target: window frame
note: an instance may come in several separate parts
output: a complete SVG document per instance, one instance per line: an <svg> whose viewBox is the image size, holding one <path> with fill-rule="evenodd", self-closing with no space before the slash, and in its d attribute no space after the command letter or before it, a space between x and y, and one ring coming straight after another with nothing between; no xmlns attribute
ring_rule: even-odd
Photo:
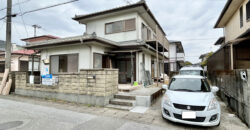
<svg viewBox="0 0 250 130"><path fill-rule="evenodd" d="M103 55L105 54L99 53L94 52L93 55L93 69L102 69L103 68L102 62L101 60L101 65L102 67L100 68L95 68L95 55L101 55L102 56L102 60L103 60Z"/></svg>
<svg viewBox="0 0 250 130"><path fill-rule="evenodd" d="M59 58L60 60L60 56L76 55L77 57L78 62L77 67L77 72L79 72L79 53L73 53L71 54L62 54L50 55L50 59L49 57L50 62L49 67L49 73L51 74L64 73L75 73L73 72L68 72L68 68L67 67L67 72L62 72L52 73L51 70L52 65L50 64L52 64L51 59L52 56L59 56ZM59 72L59 64L61 63L58 63L58 70ZM67 61L67 66L68 64L68 59ZM59 62L61 60L57 61Z"/></svg>
<svg viewBox="0 0 250 130"><path fill-rule="evenodd" d="M109 23L105 23L105 25L104 29L105 35L109 34L113 34L117 33L126 32L135 31L136 29L136 18L132 18L128 19L122 20L110 22ZM123 25L122 31L117 32L113 32L113 31L110 33L107 32L107 25L116 23L117 22L122 22L122 27ZM134 20L134 27L135 25L134 29L130 29L126 30L126 28L125 24L126 26L125 22L130 20Z"/></svg>
<svg viewBox="0 0 250 130"><path fill-rule="evenodd" d="M240 27L241 29L244 25L243 14L243 6L241 6L239 12L240 10Z"/></svg>
<svg viewBox="0 0 250 130"><path fill-rule="evenodd" d="M246 15L246 21L249 22L250 20L250 1L248 1L245 7ZM249 6L249 14L248 13L248 9L247 11L248 8L247 7ZM248 16L249 15L249 19Z"/></svg>

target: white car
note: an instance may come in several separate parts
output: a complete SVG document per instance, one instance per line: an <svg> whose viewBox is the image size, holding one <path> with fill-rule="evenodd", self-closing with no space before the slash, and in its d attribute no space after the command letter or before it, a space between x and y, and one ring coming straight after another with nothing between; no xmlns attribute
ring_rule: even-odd
<svg viewBox="0 0 250 130"><path fill-rule="evenodd" d="M163 88L167 90L163 97L162 102L162 116L166 119L175 122L193 125L206 126L216 126L220 124L220 117L221 113L220 106L214 95L219 89L216 87L210 87L210 86L205 78L201 76L191 75L177 75L172 78L169 86L163 84Z"/></svg>
<svg viewBox="0 0 250 130"><path fill-rule="evenodd" d="M206 77L205 74L205 73L202 67L198 66L184 66L186 67L182 67L179 72L180 75L199 75L205 77Z"/></svg>

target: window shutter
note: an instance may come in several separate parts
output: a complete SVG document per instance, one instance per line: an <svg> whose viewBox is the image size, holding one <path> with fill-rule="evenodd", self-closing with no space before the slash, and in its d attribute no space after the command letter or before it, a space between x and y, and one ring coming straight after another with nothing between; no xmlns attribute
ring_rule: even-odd
<svg viewBox="0 0 250 130"><path fill-rule="evenodd" d="M125 31L131 31L135 30L135 19L128 19L130 20L125 20Z"/></svg>

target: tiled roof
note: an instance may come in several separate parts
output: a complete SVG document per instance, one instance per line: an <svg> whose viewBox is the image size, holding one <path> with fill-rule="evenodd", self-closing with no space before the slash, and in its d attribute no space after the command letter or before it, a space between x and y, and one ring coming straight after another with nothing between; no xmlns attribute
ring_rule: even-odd
<svg viewBox="0 0 250 130"><path fill-rule="evenodd" d="M81 42L94 40L92 41L98 41L114 46L118 46L116 42L106 39L99 37L98 37L95 35L91 35L85 34L87 35L82 35L78 36L70 37L55 39L44 41L33 42L32 44L24 46L26 47L24 48L35 48L44 47L52 45L58 45L67 43L72 42Z"/></svg>

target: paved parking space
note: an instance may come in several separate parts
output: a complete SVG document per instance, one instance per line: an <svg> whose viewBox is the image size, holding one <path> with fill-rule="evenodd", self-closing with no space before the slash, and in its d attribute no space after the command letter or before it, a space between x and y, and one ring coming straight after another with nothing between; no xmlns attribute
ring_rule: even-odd
<svg viewBox="0 0 250 130"><path fill-rule="evenodd" d="M162 119L161 114L160 105L161 99L159 98L156 103L152 106L144 113L136 113L132 112L113 109L100 107L94 107L86 105L71 103L62 101L54 100L46 100L37 98L23 97L12 95L7 97L0 96L0 101L4 101L5 103L1 103L0 112L2 118L5 113L23 113L36 112L39 107L46 107L45 112L39 114L34 114L39 117L44 117L43 113L44 114L53 115L58 115L45 120L36 120L42 124L48 121L54 124L56 119L59 123L56 123L58 128L62 128L60 122L64 122L60 119L64 118L69 117L69 120L66 120L68 127L62 127L64 128L85 129L89 128L94 129L99 129L104 128L111 129L146 129L144 128L151 129L228 129L238 129L248 129L246 125L236 116L228 109L224 103L220 101L222 112L221 121L221 125L218 127L210 127L210 128L194 126L186 125L175 123ZM18 102L15 104L20 104L24 103L37 106L36 108L31 107L13 106L9 105L10 109L6 108L4 111L2 110L6 103L7 102ZM97 126L90 126L95 122L102 123ZM28 114L27 113L27 117L33 117L32 113ZM56 113L56 111L62 111L63 115ZM13 122L16 117L17 118L14 114L12 118ZM74 115L65 113L64 111L70 112ZM48 127L53 127L53 125L48 125ZM14 109L10 108L14 107ZM28 109L29 111L25 110ZM67 116L64 115L67 114ZM18 124L18 122L15 123Z"/></svg>

